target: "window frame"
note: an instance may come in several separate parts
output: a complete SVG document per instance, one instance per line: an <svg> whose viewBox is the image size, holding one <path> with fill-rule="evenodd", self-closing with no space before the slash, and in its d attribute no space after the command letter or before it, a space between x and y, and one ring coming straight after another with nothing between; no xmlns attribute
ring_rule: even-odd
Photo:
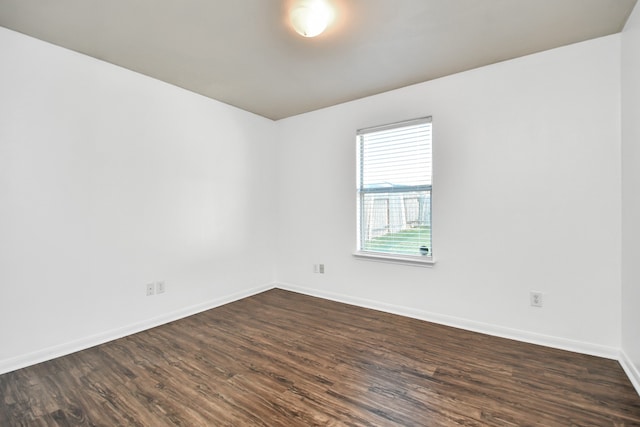
<svg viewBox="0 0 640 427"><path fill-rule="evenodd" d="M396 253L389 253L373 251L369 251L360 249L362 245L363 207L363 198L365 194L373 193L376 191L363 192L361 186L363 179L363 158L361 142L361 138L363 134L371 133L428 123L432 126L433 120L432 116L425 116L419 118L386 124L384 125L359 129L356 133L356 209L357 212L356 223L357 232L356 235L356 250L352 253L356 259L410 265L415 266L430 267L435 264L435 259L433 255L433 233L430 237L431 245L431 250L429 255L408 255ZM433 150L431 153L431 185L416 186L416 189L424 190L428 190L430 194L429 207L430 228L432 232L433 228L432 206L433 198ZM431 144L433 141L433 133L431 133Z"/></svg>

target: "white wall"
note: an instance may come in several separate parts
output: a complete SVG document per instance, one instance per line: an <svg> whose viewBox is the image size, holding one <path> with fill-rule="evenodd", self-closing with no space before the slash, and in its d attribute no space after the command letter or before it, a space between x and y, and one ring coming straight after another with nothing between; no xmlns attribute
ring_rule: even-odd
<svg viewBox="0 0 640 427"><path fill-rule="evenodd" d="M127 70L0 28L0 251L0 373L158 323L269 287L274 280L273 219L273 122ZM167 293L146 298L146 282L165 279Z"/></svg>
<svg viewBox="0 0 640 427"><path fill-rule="evenodd" d="M291 289L497 334L616 358L620 342L620 203L620 35L614 35L474 70L295 117L278 122L279 251L278 280ZM424 116L433 115L434 137L434 255L439 262L431 269L353 259L356 232L355 175L355 131L360 128ZM529 290L544 292L544 308L529 307ZM327 274L314 274L312 265L324 262Z"/></svg>
<svg viewBox="0 0 640 427"><path fill-rule="evenodd" d="M622 342L623 358L629 375L635 383L636 388L640 393L640 244L640 165L640 19L640 7L636 7L622 33L622 237Z"/></svg>

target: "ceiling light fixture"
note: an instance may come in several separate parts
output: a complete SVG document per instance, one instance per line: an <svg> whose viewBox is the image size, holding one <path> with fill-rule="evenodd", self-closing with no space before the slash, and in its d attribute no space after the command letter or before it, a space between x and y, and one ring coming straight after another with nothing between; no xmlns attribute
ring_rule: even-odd
<svg viewBox="0 0 640 427"><path fill-rule="evenodd" d="M333 12L330 6L323 0L299 0L290 11L290 20L296 32L305 37L314 37L320 34L326 29L333 17Z"/></svg>

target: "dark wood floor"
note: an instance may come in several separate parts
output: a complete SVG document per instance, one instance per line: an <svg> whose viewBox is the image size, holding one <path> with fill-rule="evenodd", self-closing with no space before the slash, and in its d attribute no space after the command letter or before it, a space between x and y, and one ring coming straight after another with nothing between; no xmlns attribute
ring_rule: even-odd
<svg viewBox="0 0 640 427"><path fill-rule="evenodd" d="M271 291L74 354L0 376L0 426L317 426L524 426L640 426L640 399L617 362L488 336L278 290Z"/></svg>

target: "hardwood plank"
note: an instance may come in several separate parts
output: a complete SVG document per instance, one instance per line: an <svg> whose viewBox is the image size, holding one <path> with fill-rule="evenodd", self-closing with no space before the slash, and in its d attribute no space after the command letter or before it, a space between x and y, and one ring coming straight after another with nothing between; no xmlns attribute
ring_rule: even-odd
<svg viewBox="0 0 640 427"><path fill-rule="evenodd" d="M640 426L640 400L618 362L484 335L276 289L193 316L57 359L0 376L0 426L482 426Z"/></svg>

